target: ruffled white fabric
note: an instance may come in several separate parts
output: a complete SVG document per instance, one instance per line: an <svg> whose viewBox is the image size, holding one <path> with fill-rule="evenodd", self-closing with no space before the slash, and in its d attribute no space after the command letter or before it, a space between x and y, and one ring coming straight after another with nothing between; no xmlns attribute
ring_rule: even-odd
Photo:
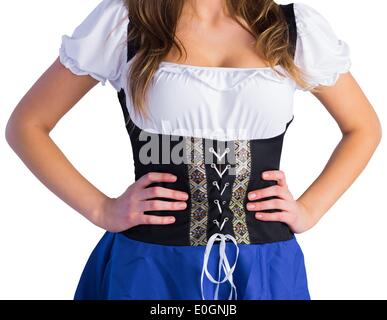
<svg viewBox="0 0 387 320"><path fill-rule="evenodd" d="M107 79L117 91L121 86L121 75L126 58L126 50L127 46L126 41L128 17L127 9L122 0L102 0L95 8L75 29L71 36L63 35L59 55L61 63L75 74L80 75L89 75L99 81L105 86Z"/></svg>
<svg viewBox="0 0 387 320"><path fill-rule="evenodd" d="M158 74L167 72L186 79L192 78L191 79L217 91L225 91L234 90L246 84L251 78L261 78L262 80L278 82L280 83L284 81L284 78L276 73L269 67L234 68L232 67L213 67L199 66L161 61L158 71L155 76L155 83L161 79ZM274 68L283 74L285 72L281 66L278 65Z"/></svg>
<svg viewBox="0 0 387 320"><path fill-rule="evenodd" d="M167 62L162 62L154 76L153 83L149 90L148 119L134 112L127 84L127 73L132 62L126 63L127 47L126 39L128 22L128 12L123 0L103 0L98 5L74 31L71 37L63 35L60 51L60 61L74 73L80 75L89 74L103 84L108 80L117 91L124 87L127 99L126 104L130 116L134 123L143 130L155 133L179 135L223 140L246 139L264 139L276 136L284 132L287 123L293 116L293 97L295 89L308 90L300 87L289 77L282 77L269 68L247 68L209 67ZM320 85L329 86L335 84L340 74L348 71L351 65L349 45L337 37L327 20L312 7L301 2L295 2L294 7L297 29L297 45L295 55L295 62L306 74L306 80L313 87ZM281 67L277 66L280 72L286 74Z"/></svg>
<svg viewBox="0 0 387 320"><path fill-rule="evenodd" d="M306 75L305 80L313 87L320 85L331 86L335 84L339 78L340 74L348 72L351 66L350 53L350 47L346 42L338 38L331 26L324 16L311 6L301 2L297 2L293 4L297 28L297 43L295 57L295 64L301 68ZM301 89L297 84L296 88L305 91L309 89Z"/></svg>
<svg viewBox="0 0 387 320"><path fill-rule="evenodd" d="M222 140L251 139L271 138L284 132L287 123L293 116L292 109L293 105L294 81L285 76L278 75L270 68L253 68L211 67L180 64L163 61L154 76L148 97L148 117L146 118L134 112L130 101L127 101L128 111L133 122L142 129L149 132L170 135L178 135ZM284 71L278 66L278 71Z"/></svg>

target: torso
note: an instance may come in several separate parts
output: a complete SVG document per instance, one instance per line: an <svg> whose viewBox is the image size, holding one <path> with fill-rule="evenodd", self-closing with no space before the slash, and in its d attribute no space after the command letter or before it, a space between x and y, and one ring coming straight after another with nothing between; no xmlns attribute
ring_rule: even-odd
<svg viewBox="0 0 387 320"><path fill-rule="evenodd" d="M214 32L200 27L187 29L179 27L178 33L188 53L187 59L179 61L172 50L155 72L148 94L148 118L135 113L129 97L126 78L122 82L122 89L119 95L132 144L136 179L151 171L174 173L178 178L178 182L154 184L164 187L184 191L190 194L187 209L167 213L175 215L176 223L169 225L139 225L123 232L130 238L159 244L180 245L205 245L210 237L219 232L235 237L237 243L264 243L291 239L292 233L287 225L279 222L265 223L256 219L245 207L248 192L270 186L277 182L261 179L262 171L279 169L283 139L287 128L293 118L293 97L296 84L291 78L279 75L262 61L251 45L252 39L248 32L233 22L225 21ZM151 211L150 214L165 215L164 211ZM276 66L276 70L283 74L283 68Z"/></svg>

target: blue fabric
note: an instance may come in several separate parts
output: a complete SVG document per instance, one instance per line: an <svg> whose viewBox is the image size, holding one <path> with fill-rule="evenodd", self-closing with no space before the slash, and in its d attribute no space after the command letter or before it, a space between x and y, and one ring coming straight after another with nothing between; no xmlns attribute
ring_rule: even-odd
<svg viewBox="0 0 387 320"><path fill-rule="evenodd" d="M106 232L93 251L84 269L75 294L74 299L134 299L149 300L180 299L201 300L200 278L202 269L205 246L168 246L143 242L131 239L119 233ZM295 237L291 240L264 244L238 244L240 252L235 271L233 275L239 299L266 300L280 299L285 300L310 299L308 288L303 254ZM217 279L219 255L219 244L215 243L210 255L208 270ZM216 285L204 277L204 290L205 298L210 301L213 297ZM219 299L227 299L230 292L230 284L226 282L220 285ZM235 256L236 248L232 243L226 242L226 251L229 261L233 263Z"/></svg>

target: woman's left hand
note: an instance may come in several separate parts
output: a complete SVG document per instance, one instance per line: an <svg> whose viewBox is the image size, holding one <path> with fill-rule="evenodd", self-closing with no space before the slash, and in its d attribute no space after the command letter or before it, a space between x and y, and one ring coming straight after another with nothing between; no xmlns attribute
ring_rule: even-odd
<svg viewBox="0 0 387 320"><path fill-rule="evenodd" d="M317 221L314 221L311 213L300 200L295 200L288 188L284 172L280 170L274 170L270 171L266 171L262 173L262 179L267 180L276 180L278 184L272 186L252 191L248 193L248 195L247 210L251 211L255 211L255 218L262 221L279 221L287 224L294 233L301 233L309 229L315 225ZM260 210L265 210L267 209L278 209L283 211L269 213L263 212L257 212ZM269 196L277 196L277 198L261 201L255 201L261 198L271 197Z"/></svg>

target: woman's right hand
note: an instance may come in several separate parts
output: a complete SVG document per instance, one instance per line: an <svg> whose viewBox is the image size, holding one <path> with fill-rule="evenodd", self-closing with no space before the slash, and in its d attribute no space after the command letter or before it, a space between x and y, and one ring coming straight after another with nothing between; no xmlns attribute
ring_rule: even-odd
<svg viewBox="0 0 387 320"><path fill-rule="evenodd" d="M112 232L120 232L128 229L134 226L142 224L170 224L175 222L175 216L160 216L144 214L144 211L163 210L171 211L174 210L181 210L186 209L188 196L186 192L170 189L158 186L146 187L152 183L159 182L176 182L177 176L169 173L149 172L129 186L123 194L116 198L107 198L100 213L96 224L106 230ZM174 199L178 201L148 200L156 197L160 197Z"/></svg>

